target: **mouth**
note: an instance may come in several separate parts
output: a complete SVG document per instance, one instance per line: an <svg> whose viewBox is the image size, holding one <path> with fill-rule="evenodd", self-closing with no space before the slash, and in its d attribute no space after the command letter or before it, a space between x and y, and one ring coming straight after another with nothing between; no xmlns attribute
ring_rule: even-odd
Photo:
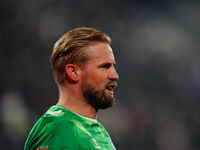
<svg viewBox="0 0 200 150"><path fill-rule="evenodd" d="M113 95L115 88L116 90L117 84L118 83L113 83L111 84L110 84L106 86L106 90Z"/></svg>

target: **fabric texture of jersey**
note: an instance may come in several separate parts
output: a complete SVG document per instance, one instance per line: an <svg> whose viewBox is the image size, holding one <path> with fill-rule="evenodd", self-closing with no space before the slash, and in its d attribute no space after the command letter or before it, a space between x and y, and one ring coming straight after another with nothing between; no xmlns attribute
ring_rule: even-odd
<svg viewBox="0 0 200 150"><path fill-rule="evenodd" d="M115 150L114 146L109 135L103 126L96 120L80 116L70 111L64 107L60 105L54 105L36 122L29 134L25 144L24 150L35 150L44 148L48 148L48 150L104 150Z"/></svg>

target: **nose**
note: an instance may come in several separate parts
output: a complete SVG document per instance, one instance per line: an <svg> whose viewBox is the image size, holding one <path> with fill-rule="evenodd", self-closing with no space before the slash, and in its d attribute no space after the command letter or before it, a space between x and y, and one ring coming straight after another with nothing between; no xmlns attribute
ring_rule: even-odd
<svg viewBox="0 0 200 150"><path fill-rule="evenodd" d="M113 66L111 70L110 69L109 78L110 80L117 81L119 78L119 76L115 68Z"/></svg>

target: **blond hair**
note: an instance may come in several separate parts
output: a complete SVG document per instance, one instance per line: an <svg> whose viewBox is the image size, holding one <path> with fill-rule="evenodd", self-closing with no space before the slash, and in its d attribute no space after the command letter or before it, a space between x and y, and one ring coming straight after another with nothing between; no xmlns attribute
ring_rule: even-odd
<svg viewBox="0 0 200 150"><path fill-rule="evenodd" d="M86 47L94 42L102 42L110 44L111 40L109 36L108 36L104 33L93 28L85 27L78 27L80 28L75 28L64 34L55 44L52 52L50 57L50 61L53 72L53 75L55 80L58 85L62 85L64 83L65 79L65 68L66 64L76 64L80 66L84 65L85 61L88 59L86 55L84 55L84 47Z"/></svg>

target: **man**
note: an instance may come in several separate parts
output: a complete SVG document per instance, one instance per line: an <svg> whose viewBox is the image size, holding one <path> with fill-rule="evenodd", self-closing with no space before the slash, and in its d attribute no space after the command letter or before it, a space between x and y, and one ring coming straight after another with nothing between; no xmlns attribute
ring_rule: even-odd
<svg viewBox="0 0 200 150"><path fill-rule="evenodd" d="M24 150L93 150L97 149L104 150L114 150L115 148L108 133L102 125L96 120L97 116L98 110L107 108L113 105L114 101L114 90L117 85L118 75L115 69L115 61L110 43L110 38L105 34L92 28L82 27L73 29L62 36L55 44L50 60L53 71L53 74L59 90L59 99L57 104L49 109L36 123L32 129L26 141Z"/></svg>

